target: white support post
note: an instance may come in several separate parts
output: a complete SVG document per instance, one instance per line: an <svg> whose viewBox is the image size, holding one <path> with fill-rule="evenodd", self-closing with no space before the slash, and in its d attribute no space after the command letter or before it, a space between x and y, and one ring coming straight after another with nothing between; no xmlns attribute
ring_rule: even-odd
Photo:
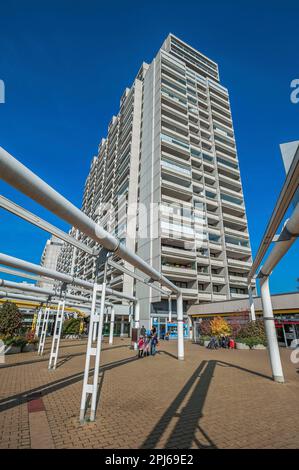
<svg viewBox="0 0 299 470"><path fill-rule="evenodd" d="M35 333L36 337L39 337L39 334L41 323L42 318L43 310L44 309L40 308L38 313L36 326Z"/></svg>
<svg viewBox="0 0 299 470"><path fill-rule="evenodd" d="M193 326L191 316L188 316L188 321L189 335L189 339L192 340L193 338Z"/></svg>
<svg viewBox="0 0 299 470"><path fill-rule="evenodd" d="M168 298L168 306L169 312L169 316L168 320L170 324L172 320L172 300L170 295Z"/></svg>
<svg viewBox="0 0 299 470"><path fill-rule="evenodd" d="M65 301L63 300L64 301L59 301L57 308L55 323L54 331L53 335L51 351L49 361L48 369L56 369L57 362L59 351L60 340L61 336L62 326L64 318Z"/></svg>
<svg viewBox="0 0 299 470"><path fill-rule="evenodd" d="M97 339L98 331L98 322L96 321L94 321L92 325L92 340L94 343Z"/></svg>
<svg viewBox="0 0 299 470"><path fill-rule="evenodd" d="M85 367L80 411L80 423L84 422L87 400L88 395L91 394L91 401L90 422L95 420L97 401L99 371L101 351L102 341L102 334L104 315L106 288L106 280L107 262L105 265L104 281L102 285L101 298L100 313L96 315L96 306L97 294L100 289L99 285L95 283L93 289L92 301L90 319L90 324L87 347ZM95 359L92 383L89 383L90 365L92 355ZM93 345L93 338L96 324L98 324L97 333L96 346Z"/></svg>
<svg viewBox="0 0 299 470"><path fill-rule="evenodd" d="M46 307L44 311L44 316L42 325L40 341L39 342L38 353L39 355L43 355L44 348L48 326L49 319L50 309L49 307Z"/></svg>
<svg viewBox="0 0 299 470"><path fill-rule="evenodd" d="M139 332L140 322L140 305L138 299L135 303L135 313L134 324L134 328L136 328ZM138 348L138 342L135 342L134 345L134 350L137 350Z"/></svg>
<svg viewBox="0 0 299 470"><path fill-rule="evenodd" d="M124 316L121 316L121 324L120 333L120 337L123 337L124 335Z"/></svg>
<svg viewBox="0 0 299 470"><path fill-rule="evenodd" d="M91 401L91 408L90 421L94 421L95 419L97 400L98 383L99 373L100 360L102 340L102 335L103 323L105 303L106 283L105 281L102 285L102 291L100 311L99 319L98 334L96 349L95 364L94 370L93 387L93 391Z"/></svg>
<svg viewBox="0 0 299 470"><path fill-rule="evenodd" d="M179 293L177 297L177 320L178 348L178 359L180 360L184 360L184 344L183 317L183 300L182 293Z"/></svg>
<svg viewBox="0 0 299 470"><path fill-rule="evenodd" d="M113 305L111 308L110 326L109 339L109 344L113 344L114 325L115 321L115 310Z"/></svg>
<svg viewBox="0 0 299 470"><path fill-rule="evenodd" d="M251 321L256 321L255 308L252 294L252 290L251 286L248 286L249 301L250 309L250 317Z"/></svg>
<svg viewBox="0 0 299 470"><path fill-rule="evenodd" d="M268 349L269 353L273 379L277 382L284 383L284 379L280 356L279 348L277 338L275 326L272 306L270 293L269 286L269 277L261 278L260 280L261 299L262 301L264 322L268 345Z"/></svg>

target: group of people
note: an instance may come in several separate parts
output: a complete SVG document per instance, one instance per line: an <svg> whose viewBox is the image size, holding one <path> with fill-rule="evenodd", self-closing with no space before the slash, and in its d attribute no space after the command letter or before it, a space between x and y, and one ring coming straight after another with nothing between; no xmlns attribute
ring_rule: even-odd
<svg viewBox="0 0 299 470"><path fill-rule="evenodd" d="M138 357L143 357L151 355L154 356L156 353L156 349L158 342L156 327L153 326L151 330L147 331L143 325L140 331L140 336L138 342Z"/></svg>
<svg viewBox="0 0 299 470"><path fill-rule="evenodd" d="M234 339L229 337L229 336L222 335L219 337L215 337L217 336L212 337L207 347L207 348L212 349L224 348L227 349L234 349L235 347L235 343Z"/></svg>

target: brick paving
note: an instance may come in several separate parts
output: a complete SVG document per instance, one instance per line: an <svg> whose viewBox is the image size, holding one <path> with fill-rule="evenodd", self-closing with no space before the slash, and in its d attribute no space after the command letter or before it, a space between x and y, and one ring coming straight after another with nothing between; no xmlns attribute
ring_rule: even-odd
<svg viewBox="0 0 299 470"><path fill-rule="evenodd" d="M36 446L37 432L41 443L49 443L49 447L62 448L219 448L299 448L299 367L290 362L290 351L282 349L281 353L286 381L283 385L272 382L267 351L233 351L225 350L211 351L189 342L185 343L186 360L182 362L176 359L176 342L161 342L157 356L137 360L135 352L129 349L128 340L116 339L113 347L105 343L101 361L100 398L95 422L82 425L78 422L86 346L84 341L62 341L57 371L48 371L50 343L46 343L45 354L41 359L36 353L25 353L6 357L6 364L0 367L0 448L30 448ZM43 421L38 429L37 414L29 412L28 401L41 399L43 404Z"/></svg>

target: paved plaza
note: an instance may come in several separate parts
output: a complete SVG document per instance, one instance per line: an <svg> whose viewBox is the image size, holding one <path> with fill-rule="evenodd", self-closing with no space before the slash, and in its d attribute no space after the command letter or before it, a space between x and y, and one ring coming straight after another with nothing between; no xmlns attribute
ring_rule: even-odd
<svg viewBox="0 0 299 470"><path fill-rule="evenodd" d="M299 448L299 367L290 362L290 350L281 350L286 383L282 385L272 382L267 351L250 351L208 350L190 342L185 343L185 362L176 360L176 342L160 342L158 355L138 360L135 352L131 350L127 339L122 340L118 338L112 347L105 343L101 361L100 397L95 422L82 425L78 422L85 357L86 342L78 340L62 340L57 371L48 371L50 341L46 342L45 355L41 358L35 352L7 356L5 364L0 367L0 448L147 448L151 449L158 448Z"/></svg>

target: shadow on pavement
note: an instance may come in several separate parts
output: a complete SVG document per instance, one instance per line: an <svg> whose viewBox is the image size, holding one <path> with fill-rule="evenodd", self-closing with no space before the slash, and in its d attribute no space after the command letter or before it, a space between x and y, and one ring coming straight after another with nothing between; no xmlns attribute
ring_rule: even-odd
<svg viewBox="0 0 299 470"><path fill-rule="evenodd" d="M202 411L217 361L202 361L201 363L166 411L156 425L142 445L141 449L155 448L162 437L173 420L177 421L163 448L177 448L188 449L194 442L198 448L217 448L213 442L199 425L198 422L202 416ZM193 386L195 386L186 404L180 409L183 402ZM199 431L201 436L201 440L194 435Z"/></svg>
<svg viewBox="0 0 299 470"><path fill-rule="evenodd" d="M33 397L38 396L45 396L51 393L73 384L83 379L84 372L80 372L65 378L59 379L48 384L42 385L31 390L5 398L0 401L0 412L13 408L32 399ZM135 355L134 357L125 359L118 361L106 364L100 367L100 372L104 373L109 370L138 360L138 359ZM94 372L92 368L91 373Z"/></svg>
<svg viewBox="0 0 299 470"><path fill-rule="evenodd" d="M27 361L17 362L18 363L0 365L0 371L3 369L20 366L33 364L43 362L48 362L49 360L49 355L47 355L47 357L43 356L43 358L30 360ZM86 354L86 351L83 352L71 354L64 356L58 356L60 357L58 358L62 360L66 358L68 360L71 358L84 355ZM129 348L129 346L127 345L121 345L117 346L112 346L107 348L103 347L102 351L106 351L121 348ZM45 352L50 351L50 349L46 350L44 350Z"/></svg>

